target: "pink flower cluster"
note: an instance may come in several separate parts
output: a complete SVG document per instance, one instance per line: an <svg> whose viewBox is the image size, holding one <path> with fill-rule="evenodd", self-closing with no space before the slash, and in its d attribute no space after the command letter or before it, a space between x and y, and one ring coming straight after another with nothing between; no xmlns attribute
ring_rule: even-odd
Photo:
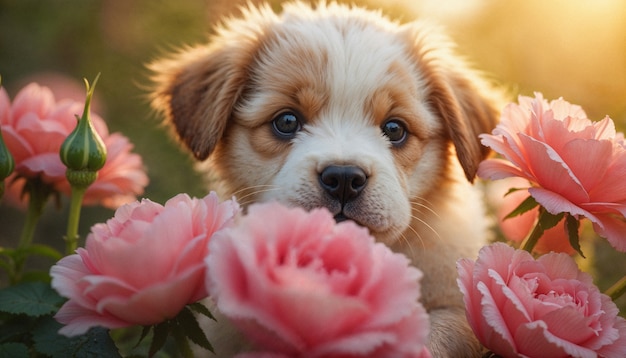
<svg viewBox="0 0 626 358"><path fill-rule="evenodd" d="M82 113L84 104L70 99L56 101L51 89L31 83L18 92L12 103L4 89L0 87L0 126L4 140L16 163L15 173L7 179L7 195L19 201L21 193L27 178L39 178L54 190L70 195L70 187L65 177L65 167L59 158L59 151L62 143L75 127L77 121L75 116ZM103 139L108 152L106 164L99 173L98 179L86 190L84 204L100 204L114 209L124 203L134 201L137 195L141 195L148 182L140 156L131 152L133 147L126 137L118 133L109 134L106 124L98 115L92 114L91 119L96 130Z"/></svg>
<svg viewBox="0 0 626 358"><path fill-rule="evenodd" d="M582 109L561 99L548 102L538 92L534 98L519 96L519 104L511 104L504 109L501 122L491 134L481 134L482 143L502 155L505 159L490 159L481 163L478 172L479 176L493 180L511 177L521 177L532 183L528 191L539 204L552 214L565 212L578 218L584 217L590 220L599 235L606 238L616 250L626 251L626 149L622 134L616 133L614 123L609 117L597 122L590 121Z"/></svg>
<svg viewBox="0 0 626 358"><path fill-rule="evenodd" d="M421 272L410 266L407 258L374 241L367 231L351 222L336 224L328 210L318 209L308 213L301 209L290 209L275 203L250 206L248 215L235 227L218 233L210 243L210 252L207 259L209 287L220 311L231 319L261 350L243 356L252 357L430 357L425 345L429 330L428 316L419 302Z"/></svg>
<svg viewBox="0 0 626 358"><path fill-rule="evenodd" d="M503 243L496 243L482 249L476 262L466 259L458 261L458 282L464 297L468 321L481 343L502 357L588 357L623 358L626 351L626 320L618 315L618 309L608 296L601 294L589 275L580 271L571 257L563 253L552 253L544 255L536 260L526 251L515 249Z"/></svg>
<svg viewBox="0 0 626 358"><path fill-rule="evenodd" d="M483 247L476 262L464 258L457 263L459 276L458 283L464 296L468 321L479 340L494 353L503 357L624 357L626 350L626 320L618 315L618 309L609 296L602 294L593 283L591 276L580 271L570 255L573 251L563 223L545 231L533 250L538 254L554 251L535 259L530 253L499 243ZM519 97L519 104L511 104L504 109L501 122L492 133L481 135L482 142L504 157L485 160L480 164L478 173L481 177L495 180L504 179L502 194L509 188L527 189L510 193L496 205L501 229L505 236L512 241L522 241L537 223L538 207L510 219L503 218L530 195L539 205L552 214L566 213L577 219L588 218L593 224L596 232L607 239L617 250L626 251L626 164L626 150L622 133L616 133L612 120L608 117L598 122L590 122L581 108L560 99L549 103L537 92L535 98Z"/></svg>
<svg viewBox="0 0 626 358"><path fill-rule="evenodd" d="M151 325L175 317L185 305L206 297L204 260L207 254L209 240L215 233L232 224L240 206L234 201L219 202L216 194L212 193L201 199L191 198L185 194L180 194L166 202L164 206L146 199L122 206L116 211L115 216L104 224L95 224L87 238L85 248L79 248L76 254L65 257L51 268L52 287L69 300L61 308L55 316L57 320L65 325L59 332L68 335L75 335L84 333L93 326L116 328L134 325Z"/></svg>
<svg viewBox="0 0 626 358"><path fill-rule="evenodd" d="M202 199L192 199L181 193L162 206L147 200L121 206L107 223L95 225L87 238L86 247L61 260L51 269L52 285L62 296L69 298L56 315L57 321L66 324L60 332L67 335L82 334L95 325L113 328L135 325L152 325L174 317L187 304L211 295L221 313L232 320L259 350L245 353L240 357L377 357L430 358L426 345L429 328L428 314L419 302L421 272L410 266L407 258L374 241L365 229L349 222L336 224L328 211L320 209L308 213L301 209L290 209L275 203L252 205L246 216L236 219L240 208L234 200L220 203L213 193Z"/></svg>

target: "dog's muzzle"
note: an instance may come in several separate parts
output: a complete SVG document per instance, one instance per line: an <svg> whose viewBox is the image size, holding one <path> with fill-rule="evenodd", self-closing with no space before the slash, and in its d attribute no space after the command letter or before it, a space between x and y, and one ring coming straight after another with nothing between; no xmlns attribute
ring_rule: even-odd
<svg viewBox="0 0 626 358"><path fill-rule="evenodd" d="M341 211L335 215L335 220L338 222L351 219L344 214L344 205L358 197L367 184L368 179L366 173L360 168L356 166L338 165L330 165L323 169L319 176L319 181L320 185L323 189L333 200L337 200L341 206Z"/></svg>

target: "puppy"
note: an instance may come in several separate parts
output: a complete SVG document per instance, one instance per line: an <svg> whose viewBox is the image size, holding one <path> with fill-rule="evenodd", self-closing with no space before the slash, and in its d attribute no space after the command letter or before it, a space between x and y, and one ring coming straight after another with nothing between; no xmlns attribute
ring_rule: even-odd
<svg viewBox="0 0 626 358"><path fill-rule="evenodd" d="M481 348L468 326L461 295L456 283L455 261L461 257L474 257L486 238L486 222L479 195L471 185L480 161L488 154L476 136L492 130L497 121L498 95L454 54L447 39L420 22L401 25L388 20L379 13L332 3L313 7L298 2L285 4L281 16L266 7L244 9L241 18L227 19L208 44L189 48L151 65L156 85L152 97L153 107L162 111L182 142L198 160L206 162L210 174L218 178L223 196L236 195L243 204L272 200L309 209L324 206L334 214L337 221L351 220L365 227L380 241L411 258L412 263L423 271L422 300L432 319L430 349L434 357L479 357ZM226 356L232 352L220 352L220 342L216 342L217 353Z"/></svg>

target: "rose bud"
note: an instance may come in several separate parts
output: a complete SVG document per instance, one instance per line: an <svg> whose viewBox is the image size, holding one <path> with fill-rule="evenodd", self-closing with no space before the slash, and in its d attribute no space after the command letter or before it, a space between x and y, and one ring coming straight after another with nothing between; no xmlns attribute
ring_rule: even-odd
<svg viewBox="0 0 626 358"><path fill-rule="evenodd" d="M100 75L98 75L91 86L86 82L87 96L82 117L76 116L78 121L76 128L71 132L62 145L60 151L60 156L63 163L67 166L66 177L72 186L86 187L93 183L97 177L97 171L103 167L106 161L106 148L101 138L94 129L90 119L90 106L95 86Z"/></svg>
<svg viewBox="0 0 626 358"><path fill-rule="evenodd" d="M1 130L0 133L0 199L4 192L4 179L6 178L13 172L15 165L14 159L6 146L3 140Z"/></svg>

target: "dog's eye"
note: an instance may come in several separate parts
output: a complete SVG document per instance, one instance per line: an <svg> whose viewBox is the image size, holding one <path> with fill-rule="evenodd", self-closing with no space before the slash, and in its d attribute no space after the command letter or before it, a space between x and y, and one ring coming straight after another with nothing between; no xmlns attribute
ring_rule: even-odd
<svg viewBox="0 0 626 358"><path fill-rule="evenodd" d="M384 135L388 137L388 138L394 146L398 146L404 143L407 137L407 133L405 125L400 121L396 119L390 119L381 126L381 129Z"/></svg>
<svg viewBox="0 0 626 358"><path fill-rule="evenodd" d="M272 127L275 134L279 137L283 139L291 139L295 137L296 133L300 130L302 126L297 114L290 112L282 112L275 117L272 121Z"/></svg>

